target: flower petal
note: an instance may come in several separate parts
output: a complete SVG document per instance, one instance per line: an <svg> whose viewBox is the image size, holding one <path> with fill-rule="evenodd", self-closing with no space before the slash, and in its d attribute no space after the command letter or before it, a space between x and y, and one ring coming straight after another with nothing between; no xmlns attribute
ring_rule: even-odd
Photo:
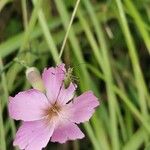
<svg viewBox="0 0 150 150"><path fill-rule="evenodd" d="M76 123L79 123L84 122L89 120L93 114L95 110L94 108L98 106L99 105L99 101L98 100L93 94L91 91L88 91L84 93L78 97L77 97L72 101L74 102L70 102L67 106L66 104L66 108L64 108L64 115L68 116L70 120Z"/></svg>
<svg viewBox="0 0 150 150"><path fill-rule="evenodd" d="M85 136L84 135L82 132L75 123L65 120L65 122L63 119L63 123L61 120L60 122L56 129L55 129L53 134L51 138L51 141L54 142L64 143L69 140L72 140L81 139Z"/></svg>
<svg viewBox="0 0 150 150"><path fill-rule="evenodd" d="M67 102L73 98L75 89L76 89L76 85L71 83L69 87L66 89L64 88L63 81L64 80L66 71L65 66L66 65L62 64L56 67L57 68L52 67L48 69L44 69L44 71L42 75L42 78L44 82L45 88L46 86L46 91L48 99L52 102L50 103L55 103L55 101L58 101L58 103L62 104L62 105L67 103Z"/></svg>
<svg viewBox="0 0 150 150"><path fill-rule="evenodd" d="M38 91L34 89L30 89L30 90L18 93L15 97L10 97L9 104L8 109L9 107L9 113L12 118L18 120L29 121L40 120L43 116L44 118L44 111L42 111L50 105L50 104L45 95L39 91Z"/></svg>
<svg viewBox="0 0 150 150"><path fill-rule="evenodd" d="M65 73L66 71L64 67L64 64L62 64L56 67L57 68L52 67L48 69L44 69L44 71L42 75L42 77L46 90L47 96L51 102L52 103L54 103L59 93L62 83L64 79Z"/></svg>
<svg viewBox="0 0 150 150"><path fill-rule="evenodd" d="M77 86L75 84L71 83L69 87L66 89L63 87L62 88L59 95L57 99L58 99L58 103L61 105L64 105L70 100L74 97L74 93L76 89Z"/></svg>
<svg viewBox="0 0 150 150"><path fill-rule="evenodd" d="M53 133L55 124L52 122L48 124L44 121L46 120L38 120L40 121L24 122L17 132L16 137L13 144L15 146L19 146L20 149L31 150L40 150L45 147L46 147L47 143L49 142L50 138Z"/></svg>

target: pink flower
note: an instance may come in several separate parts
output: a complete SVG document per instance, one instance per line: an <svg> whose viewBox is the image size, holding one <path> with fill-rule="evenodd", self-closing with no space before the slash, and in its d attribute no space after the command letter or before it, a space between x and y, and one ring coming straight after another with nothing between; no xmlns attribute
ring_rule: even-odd
<svg viewBox="0 0 150 150"><path fill-rule="evenodd" d="M10 97L9 106L9 113L12 118L16 120L22 120L23 122L21 126L17 132L16 137L13 144L18 145L20 149L31 150L40 150L46 146L49 141L55 142L64 143L68 140L83 139L84 135L78 127L77 124L84 122L89 120L94 112L94 108L100 105L98 101L91 91L88 91L70 101L74 97L75 87L72 83L66 90L63 86L60 90L60 88L63 82L66 70L63 63L58 67L54 68L52 67L48 69L44 69L42 76L42 79L46 90L45 94L35 89L32 89L18 93L15 97Z"/></svg>

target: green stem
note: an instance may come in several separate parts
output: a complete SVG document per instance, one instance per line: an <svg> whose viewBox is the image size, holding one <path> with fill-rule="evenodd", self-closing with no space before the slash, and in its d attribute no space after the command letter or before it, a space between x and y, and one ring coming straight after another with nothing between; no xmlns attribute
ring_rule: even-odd
<svg viewBox="0 0 150 150"><path fill-rule="evenodd" d="M28 19L27 6L27 1L26 0L22 0L21 3L22 7L23 21L24 28L26 29L28 24Z"/></svg>
<svg viewBox="0 0 150 150"><path fill-rule="evenodd" d="M5 135L5 131L4 133L5 129L4 131L4 125L2 111L2 99L0 99L0 140L1 138L0 143L0 149L5 150L6 150L6 146Z"/></svg>
<svg viewBox="0 0 150 150"><path fill-rule="evenodd" d="M48 45L50 51L56 64L60 63L61 61L59 57L58 51L55 43L51 34L49 30L45 16L42 10L42 8L41 8L38 13L38 17L41 28L45 37L45 39ZM37 0L33 0L34 5L35 5Z"/></svg>
<svg viewBox="0 0 150 150"><path fill-rule="evenodd" d="M8 107L8 99L9 97L7 85L5 74L4 71L1 75L2 81L2 85L4 92L4 105L5 103ZM13 120L10 119L10 123L13 137L15 136L16 130L15 124ZM3 70L3 64L1 58L0 61L0 70Z"/></svg>
<svg viewBox="0 0 150 150"><path fill-rule="evenodd" d="M125 15L122 4L123 3L119 0L115 0L117 5L118 10L120 18L119 20L122 30L124 34L125 38L129 51L129 55L131 60L134 73L136 84L137 89L138 93L139 97L138 95L139 102L141 109L142 112L147 119L148 114L147 105L145 97L147 93L147 89L143 76L142 72L140 68L138 57L136 51L135 45L129 29Z"/></svg>
<svg viewBox="0 0 150 150"><path fill-rule="evenodd" d="M26 45L28 42L30 38L31 32L32 34L33 29L35 26L37 19L38 15L37 17L37 14L41 6L42 2L42 0L37 0L37 2L31 16L31 18L27 27L25 31L23 40L22 44L20 48L20 51L25 50L23 49L27 46Z"/></svg>
<svg viewBox="0 0 150 150"><path fill-rule="evenodd" d="M71 19L68 26L66 34L64 38L62 46L60 50L59 58L61 58L62 54L64 50L67 39L69 32L73 22L77 9L80 2L80 0L77 0L74 10L72 14Z"/></svg>
<svg viewBox="0 0 150 150"><path fill-rule="evenodd" d="M106 78L106 87L108 99L109 109L110 117L110 121L111 139L112 149L117 150L119 149L120 145L118 133L118 131L116 111L114 108L117 107L116 104L117 103L115 94L112 89L113 85L113 81L111 68L109 55L108 52L107 42L106 42L105 38L101 25L97 20L98 20L96 14L95 16L94 10L90 1L88 0L83 0L83 2L85 6L89 13L91 19L95 28L96 33L100 47L100 49L98 46L92 49L95 51L95 56ZM81 23L83 24L83 28L85 29L85 33L87 33L87 37L91 38L92 36L92 34L91 33L88 37L89 31L88 23L83 23L87 21L82 17ZM93 44L94 42L94 36L93 38ZM81 16L80 14L80 18L81 20ZM85 20L84 22L82 21Z"/></svg>
<svg viewBox="0 0 150 150"><path fill-rule="evenodd" d="M140 15L140 14L131 0L124 0L125 4L130 15L133 17L135 24L137 27L144 41L146 46L149 53L150 55L150 38L149 34L146 29L145 26L146 28L146 26Z"/></svg>
<svg viewBox="0 0 150 150"><path fill-rule="evenodd" d="M88 123L84 123L84 127L87 131L87 133L91 140L93 144L95 150L100 150L100 148L96 138L90 124Z"/></svg>

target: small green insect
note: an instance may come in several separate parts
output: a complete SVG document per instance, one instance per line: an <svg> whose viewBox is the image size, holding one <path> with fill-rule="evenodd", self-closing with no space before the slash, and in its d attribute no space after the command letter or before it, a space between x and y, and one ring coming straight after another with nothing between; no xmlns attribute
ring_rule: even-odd
<svg viewBox="0 0 150 150"><path fill-rule="evenodd" d="M67 72L65 73L64 84L65 89L67 89L72 81L74 81L74 78L72 74L73 74L73 68L68 68Z"/></svg>
<svg viewBox="0 0 150 150"><path fill-rule="evenodd" d="M65 73L65 71L61 69L64 75L65 75L64 78L64 79L60 87L56 100L58 100L58 98L60 94L61 90L64 84L64 88L66 89L70 86L71 82L76 90L77 86L74 81L78 81L78 77L74 76L73 73L73 68L69 67Z"/></svg>
<svg viewBox="0 0 150 150"><path fill-rule="evenodd" d="M66 73L65 71L65 76L63 81L64 85L64 87L66 90L69 86L71 82L72 83L76 89L76 85L75 82L79 82L79 78L73 75L73 68L69 67L67 71Z"/></svg>
<svg viewBox="0 0 150 150"><path fill-rule="evenodd" d="M70 85L70 83L72 83L76 89L77 86L75 85L76 84L74 83L79 81L78 77L74 76L73 73L73 68L69 67L66 72L63 70L62 70L65 76L64 75L64 79L62 85L64 85L64 88L67 89Z"/></svg>

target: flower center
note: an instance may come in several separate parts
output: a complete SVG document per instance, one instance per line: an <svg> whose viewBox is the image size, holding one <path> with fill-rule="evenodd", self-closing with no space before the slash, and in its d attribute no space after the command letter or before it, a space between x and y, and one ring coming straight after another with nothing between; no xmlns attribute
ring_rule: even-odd
<svg viewBox="0 0 150 150"><path fill-rule="evenodd" d="M49 118L47 119L50 119L55 116L58 116L60 111L61 111L61 107L56 103L54 104L45 111L45 115Z"/></svg>

